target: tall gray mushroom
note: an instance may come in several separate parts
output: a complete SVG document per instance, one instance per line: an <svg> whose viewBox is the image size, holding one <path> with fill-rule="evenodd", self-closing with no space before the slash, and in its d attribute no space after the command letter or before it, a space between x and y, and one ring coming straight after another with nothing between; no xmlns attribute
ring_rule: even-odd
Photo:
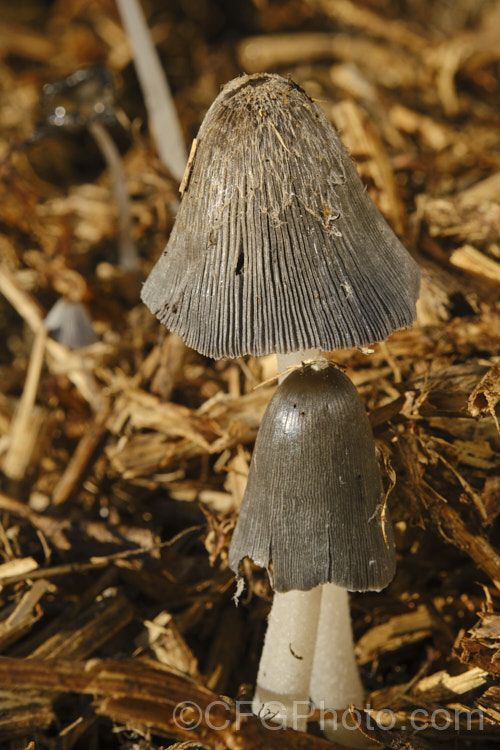
<svg viewBox="0 0 500 750"><path fill-rule="evenodd" d="M182 202L167 246L144 285L141 299L160 320L199 353L215 358L274 353L301 361L303 350L315 350L311 356L318 360L320 350L367 345L387 338L395 330L412 326L420 278L418 267L370 200L348 153L321 109L293 82L271 74L243 75L227 84L209 109L195 140L181 186ZM313 533L304 541L302 523L309 513L295 514L295 550L305 565L300 574L288 564L278 564L273 545L281 546L283 561L288 551L277 538L265 539L260 529L257 544L247 549L236 531L231 556L236 571L242 556L247 554L271 569L274 580L284 591L290 584L313 589L275 594L274 613L285 596L295 609L275 626L297 634L305 650L298 658L288 653L295 665L284 677L277 694L285 697L289 677L307 703L310 687L314 697L325 691L312 666L322 659L317 650L325 645L319 631L309 638L310 622L327 621L330 611L341 613L344 649L350 650L350 701L361 702L362 692L354 661L346 590L333 583L315 585L336 579L353 588L381 588L393 573L392 535L387 525L384 548L377 506L380 495L380 478L375 479L373 445L368 451L374 491L366 496L373 512L373 521L364 518L358 544L361 577L349 579L338 564L315 558L317 549L339 550L346 563L352 556L346 543L353 530L330 536L341 528L340 511L332 510L330 498L341 496L343 513L350 514L348 495L329 494L325 482L317 497L327 513L323 528L315 516L320 547L310 546ZM264 491L264 483L252 469L248 491ZM338 489L333 467L341 454L330 456L328 479ZM259 511L262 523L275 523L277 516L261 507ZM251 524L252 511L244 510L242 523ZM381 562L370 568L371 553L380 555ZM280 431L269 421L263 435ZM316 427L312 418L307 424L313 442ZM279 487L275 485L279 504L286 505ZM359 484L357 476L349 469L349 480ZM297 722L293 715L291 724L305 728L305 721ZM354 439L349 423L344 430ZM364 551L359 543L370 538ZM373 537L365 532L372 523Z"/></svg>
<svg viewBox="0 0 500 750"><path fill-rule="evenodd" d="M355 659L346 590L380 590L388 584L395 573L395 550L391 522L383 507L383 493L379 464L371 428L361 399L350 379L337 368L323 360L297 368L279 385L264 415L253 452L247 486L229 552L229 563L239 579L241 562L247 557L268 570L275 594L259 669L253 710L268 711L297 728L305 730L307 711L297 712L297 703L311 700L341 714L351 703L362 704L363 694ZM343 740L338 728L332 736L339 742ZM348 733L350 745L356 739Z"/></svg>
<svg viewBox="0 0 500 750"><path fill-rule="evenodd" d="M184 194L167 247L143 287L142 299L154 314L192 348L213 358L284 353L311 348L326 350L365 345L386 339L394 330L412 325L419 286L419 269L369 198L352 160L326 116L298 85L277 75L263 73L236 78L225 86L210 108L199 131L183 183Z"/></svg>
<svg viewBox="0 0 500 750"><path fill-rule="evenodd" d="M247 557L268 570L274 591L309 590L320 584L332 582L350 591L381 590L391 581L395 571L394 541L389 517L383 516L380 504L383 495L379 464L370 424L362 401L355 387L341 370L323 360L302 367L289 374L277 389L266 410L258 432L244 498L230 547L229 564L238 576L242 559Z"/></svg>

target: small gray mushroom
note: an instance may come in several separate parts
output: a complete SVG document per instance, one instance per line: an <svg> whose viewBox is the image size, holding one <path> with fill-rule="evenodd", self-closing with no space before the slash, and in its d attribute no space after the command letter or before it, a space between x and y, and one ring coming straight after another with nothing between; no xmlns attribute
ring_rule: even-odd
<svg viewBox="0 0 500 750"><path fill-rule="evenodd" d="M201 125L183 182L183 199L167 246L143 287L142 299L154 314L192 348L213 358L284 353L313 348L325 350L361 346L386 339L394 330L409 327L414 320L420 278L419 269L372 202L347 151L324 113L295 82L264 73L240 76L227 84L213 103Z"/></svg>
<svg viewBox="0 0 500 750"><path fill-rule="evenodd" d="M50 335L58 342L71 349L76 349L96 343L98 339L93 328L91 320L87 312L81 302L62 298L57 301L44 319L44 324Z"/></svg>
<svg viewBox="0 0 500 750"><path fill-rule="evenodd" d="M293 371L277 389L266 410L257 436L245 494L229 552L229 564L239 577L241 561L247 557L268 570L275 591L308 590L320 584L331 582L350 591L381 590L392 580L395 570L395 549L390 518L382 510L383 490L374 439L363 403L354 385L338 368L325 362L316 362Z"/></svg>

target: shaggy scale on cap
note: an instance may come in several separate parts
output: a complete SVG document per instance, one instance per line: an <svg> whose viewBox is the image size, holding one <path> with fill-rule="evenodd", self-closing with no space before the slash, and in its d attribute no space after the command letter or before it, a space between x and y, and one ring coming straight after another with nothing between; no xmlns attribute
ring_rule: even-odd
<svg viewBox="0 0 500 750"><path fill-rule="evenodd" d="M352 160L325 115L297 84L273 74L243 75L227 84L213 103L200 127L191 170L185 177L186 188L168 245L144 285L142 299L154 314L192 348L213 358L284 353L311 348L327 350L365 345L386 339L393 331L413 324L420 279L419 269L369 198Z"/></svg>
<svg viewBox="0 0 500 750"><path fill-rule="evenodd" d="M329 582L353 591L380 590L390 582L395 573L395 550L391 520L381 512L383 490L374 440L362 400L349 378L333 365L314 363L292 372L277 389L266 410L256 440L246 490L229 551L229 565L239 578L241 561L247 557L268 571L275 591L304 590Z"/></svg>

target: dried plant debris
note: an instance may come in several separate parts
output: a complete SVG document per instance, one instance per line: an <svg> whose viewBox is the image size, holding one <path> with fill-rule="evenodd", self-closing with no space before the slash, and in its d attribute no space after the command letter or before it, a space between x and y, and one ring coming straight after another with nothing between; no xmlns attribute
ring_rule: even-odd
<svg viewBox="0 0 500 750"><path fill-rule="evenodd" d="M188 185L167 247L145 285L141 297L158 318L200 353L216 358L320 348L326 350L365 345L385 339L394 330L410 326L414 319L419 286L419 269L393 233L365 191L352 160L320 108L293 81L262 73L235 79L225 86L211 107L199 131Z"/></svg>
<svg viewBox="0 0 500 750"><path fill-rule="evenodd" d="M198 739L209 747L237 747L246 750L261 746L276 750L328 750L333 744L320 738L282 728L278 731L269 730L256 716L238 717L237 709L229 699L220 698L205 687L193 685L186 677L158 667L152 667L139 661L104 661L96 659L90 662L72 662L64 660L44 660L36 659L23 662L15 659L5 659L0 664L0 680L6 688L16 685L23 691L49 688L53 692L64 690L94 696L97 713L111 716L118 722L134 722L144 715L148 715L148 725L163 736L175 736L181 739ZM191 692L193 703L183 703L181 696ZM198 723L196 717L198 709L204 718ZM183 710L182 714L176 710L177 705Z"/></svg>
<svg viewBox="0 0 500 750"><path fill-rule="evenodd" d="M468 407L470 412L474 417L488 412L493 417L500 435L500 428L499 419L497 415L497 406L500 400L500 362L497 362L485 375L471 393L468 400Z"/></svg>
<svg viewBox="0 0 500 750"><path fill-rule="evenodd" d="M472 629L470 633L461 640L460 645L460 659L465 663L478 666L493 675L500 676L500 614L493 612L483 612L479 623Z"/></svg>
<svg viewBox="0 0 500 750"><path fill-rule="evenodd" d="M251 701L272 595L267 571L244 559L240 571L247 581L237 609L228 552L244 494L259 424L277 387L275 355L210 362L159 323L140 300L140 290L173 228L179 185L162 165L147 125L150 120L133 70L132 52L114 2L3 3L0 17L0 746L7 749L159 750L177 745L207 748L326 747L316 735L271 730L243 716L240 729L234 724L240 701ZM276 322L274 343L306 334L313 310L324 313L340 340L340 304L346 305L346 216L336 216L350 190L344 180L355 168L325 120L330 120L354 159L364 188L423 271L417 321L370 350L342 349L323 354L354 382L370 421L381 460L385 518L392 518L397 564L393 582L381 592L352 593L350 597L356 652L367 697L355 720L381 747L486 748L500 745L500 117L498 116L499 3L283 0L279 3L142 3L188 144L225 83L246 70L217 101L216 123L229 130L225 144L204 124L186 171L178 221L197 238L209 219L220 228L184 249L193 268L215 284L216 259L227 251L223 279L232 283L191 301L196 316L219 300L234 311L229 344L238 352L265 333L258 322ZM285 334L284 304L297 288L299 267L291 241L322 248L317 257L328 272L316 287L336 276L334 297L318 293L318 300L298 308ZM57 299L83 303L98 341L74 351L47 335L44 320ZM113 200L114 180L88 130L91 125L104 127L119 151L128 217ZM248 289L250 250L271 267L269 252L284 258L283 276L267 274L252 309ZM292 116L327 135L327 147L288 137ZM137 248L134 273L116 265L120 231L125 229ZM202 706L201 724L179 727L173 720L189 701ZM253 162L232 127L238 113L223 104L240 102ZM318 162L292 186L299 143ZM371 234L368 244L354 251L365 264L389 251ZM359 340L366 305L351 310L349 324ZM242 157L227 196L220 193L233 173L227 143ZM202 317L207 342L217 336L223 319ZM241 223L232 245L221 229ZM282 297L260 307L272 286ZM394 280L415 267L394 264ZM273 83L276 99L264 101L261 93ZM403 293L413 317L411 283ZM263 237L263 250L242 240ZM353 269L360 286L367 265Z"/></svg>
<svg viewBox="0 0 500 750"><path fill-rule="evenodd" d="M383 505L383 490L374 440L363 404L354 386L340 370L325 362L318 362L293 371L277 389L263 417L255 445L246 491L230 548L229 563L238 575L241 562L246 556L268 570L273 588L278 591L308 590L327 582L355 591L380 590L390 582L395 572L394 542L391 523Z"/></svg>

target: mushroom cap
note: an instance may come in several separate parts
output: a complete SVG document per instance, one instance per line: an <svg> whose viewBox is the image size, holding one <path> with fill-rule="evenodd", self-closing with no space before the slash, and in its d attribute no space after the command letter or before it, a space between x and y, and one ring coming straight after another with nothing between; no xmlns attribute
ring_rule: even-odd
<svg viewBox="0 0 500 750"><path fill-rule="evenodd" d="M168 244L142 289L142 300L159 319L194 349L213 358L284 353L311 348L328 350L369 344L386 339L393 331L413 324L420 276L418 267L370 200L351 158L326 116L298 85L279 76L266 73L240 76L227 84L211 106L199 130L191 171L183 181L187 185Z"/></svg>
<svg viewBox="0 0 500 750"><path fill-rule="evenodd" d="M75 349L88 346L98 341L98 339L93 328L91 320L84 307L79 301L75 301L62 298L57 301L51 309L43 321L46 328L50 334L54 339L68 348Z"/></svg>
<svg viewBox="0 0 500 750"><path fill-rule="evenodd" d="M268 570L275 591L306 590L327 582L355 591L380 590L390 582L395 573L395 549L390 518L382 511L383 490L373 434L360 396L348 377L335 367L325 362L305 366L291 373L277 389L266 410L258 433L243 501L229 551L229 564L238 577L242 560L247 557Z"/></svg>

